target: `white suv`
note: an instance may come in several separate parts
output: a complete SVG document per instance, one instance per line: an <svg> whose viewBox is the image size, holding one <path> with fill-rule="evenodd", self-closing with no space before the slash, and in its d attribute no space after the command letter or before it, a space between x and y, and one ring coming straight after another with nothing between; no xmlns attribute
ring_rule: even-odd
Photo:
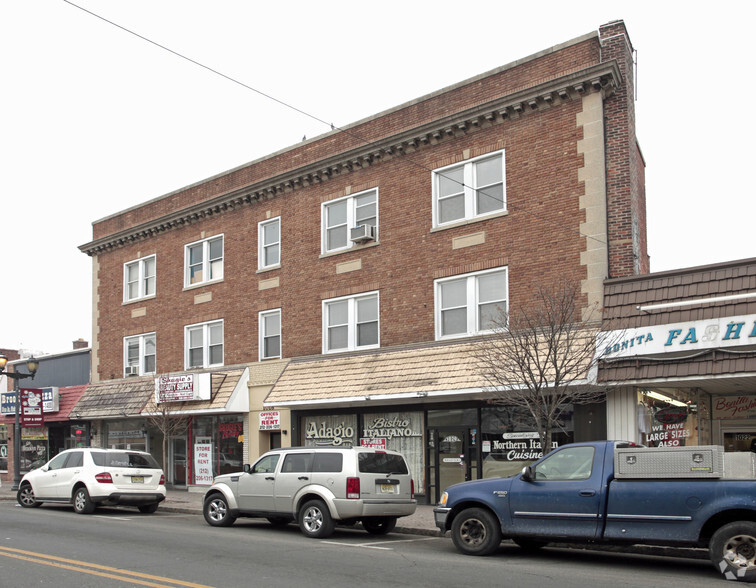
<svg viewBox="0 0 756 588"><path fill-rule="evenodd" d="M267 518L272 525L284 525L296 520L305 536L316 538L331 536L336 524L353 524L359 521L368 533L385 534L394 529L398 517L411 515L415 512L414 485L407 463L400 453L360 447L298 447L274 450L264 454L253 466L245 465L243 472L217 476L204 497L203 512L206 522L213 526L229 526L240 516Z"/></svg>
<svg viewBox="0 0 756 588"><path fill-rule="evenodd" d="M110 506L120 505L137 506L140 512L153 514L166 496L165 479L162 469L150 454L140 451L87 448L77 448L63 451L41 467L25 474L20 482L16 500L23 508L39 507L43 502L72 504L75 511L80 514L92 513L97 505Z"/></svg>

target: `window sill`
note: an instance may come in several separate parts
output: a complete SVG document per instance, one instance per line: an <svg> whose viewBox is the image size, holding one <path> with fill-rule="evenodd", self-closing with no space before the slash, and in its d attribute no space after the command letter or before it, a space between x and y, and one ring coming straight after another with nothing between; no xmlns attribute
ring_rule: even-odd
<svg viewBox="0 0 756 588"><path fill-rule="evenodd" d="M155 294L147 296L123 301L122 304L124 306L131 304L139 303L156 298L156 294Z"/></svg>
<svg viewBox="0 0 756 588"><path fill-rule="evenodd" d="M224 278L220 278L220 279L203 282L195 284L187 285L184 286L183 291L186 291L220 283L224 282Z"/></svg>
<svg viewBox="0 0 756 588"><path fill-rule="evenodd" d="M368 243L361 245L356 245L356 244L351 247L346 248L328 252L321 253L318 259L322 259L339 255L353 252L371 248L380 245L380 241L376 241Z"/></svg>
<svg viewBox="0 0 756 588"><path fill-rule="evenodd" d="M509 214L508 210L498 212L463 220L453 222L438 226L432 227L430 232L432 233L441 231L462 226L465 226L477 223L483 221L506 216Z"/></svg>
<svg viewBox="0 0 756 588"><path fill-rule="evenodd" d="M258 274L265 273L267 272L281 269L281 265L280 263L275 265L269 266L262 268L258 268L256 272Z"/></svg>

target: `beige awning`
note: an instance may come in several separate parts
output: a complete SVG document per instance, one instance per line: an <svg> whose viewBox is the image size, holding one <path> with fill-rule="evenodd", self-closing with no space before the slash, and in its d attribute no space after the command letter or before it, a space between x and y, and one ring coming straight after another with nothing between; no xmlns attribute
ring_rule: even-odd
<svg viewBox="0 0 756 588"><path fill-rule="evenodd" d="M396 402L408 403L447 399L452 401L456 397L483 398L487 385L476 369L476 362L472 353L474 343L439 343L409 346L367 353L294 359L287 366L264 402L266 408L284 406L298 407L369 402L373 404Z"/></svg>

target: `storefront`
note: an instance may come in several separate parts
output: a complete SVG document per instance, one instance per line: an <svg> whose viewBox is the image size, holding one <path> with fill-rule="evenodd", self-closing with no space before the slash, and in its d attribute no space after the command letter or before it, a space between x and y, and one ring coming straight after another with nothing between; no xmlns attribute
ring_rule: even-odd
<svg viewBox="0 0 756 588"><path fill-rule="evenodd" d="M756 260L752 259L605 281L605 319L608 327L599 343L600 362L598 379L612 388L608 417L610 438L625 439L653 446L723 445L726 451L750 450L756 435L756 274Z"/></svg>

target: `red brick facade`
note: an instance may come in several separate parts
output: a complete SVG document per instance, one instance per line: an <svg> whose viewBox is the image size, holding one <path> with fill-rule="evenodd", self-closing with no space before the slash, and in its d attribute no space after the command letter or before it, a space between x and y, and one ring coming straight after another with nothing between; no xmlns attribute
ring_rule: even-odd
<svg viewBox="0 0 756 588"><path fill-rule="evenodd" d="M635 140L631 47L622 22L602 27L599 35L588 35L359 122L114 215L94 223L93 240L80 248L94 258L95 310L93 381L115 379L123 376L123 337L156 332L158 373L184 370L184 326L223 318L226 366L258 361L258 311L280 308L282 312L282 349L284 358L322 353L322 300L377 289L380 297L380 348L435 339L434 279L506 265L509 272L509 305L521 305L532 287L562 277L583 280L589 277L583 256L588 238L580 232L587 215L581 200L586 191L579 170L587 164L577 145L585 135L578 122L587 96L601 94L604 105L607 211L606 277L630 276L648 270L643 162ZM506 213L440 230L432 224L432 170L440 167L504 149L506 164ZM379 240L338 254L321 253L321 203L369 188L378 188ZM224 237L224 279L220 283L184 288L184 246L221 233ZM123 302L124 263L155 254L157 267L156 296L127 304ZM258 222L281 216L281 267L257 272ZM473 237L473 245L459 247L457 239Z"/></svg>

